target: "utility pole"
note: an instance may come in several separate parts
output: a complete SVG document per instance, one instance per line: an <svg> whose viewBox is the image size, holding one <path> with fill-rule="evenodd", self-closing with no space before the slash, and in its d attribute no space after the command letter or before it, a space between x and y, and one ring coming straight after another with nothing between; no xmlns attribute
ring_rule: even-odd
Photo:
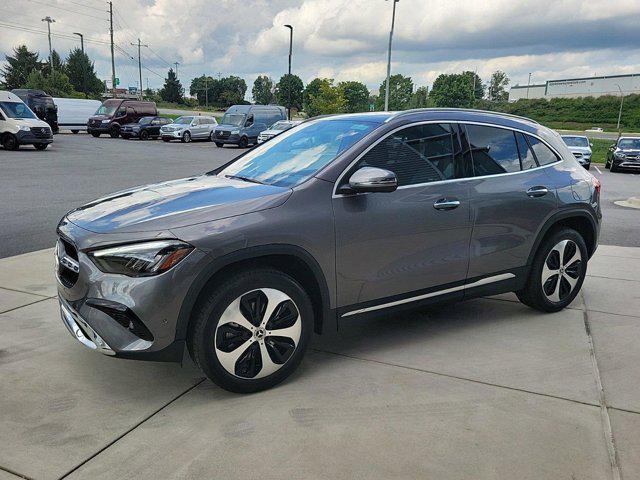
<svg viewBox="0 0 640 480"><path fill-rule="evenodd" d="M531 81L531 77L532 73L529 73L528 79L527 90L527 94L526 96L528 100L529 98L529 90Z"/></svg>
<svg viewBox="0 0 640 480"><path fill-rule="evenodd" d="M174 62L173 65L175 65L175 69L176 79L178 78L178 67L180 63L178 62Z"/></svg>
<svg viewBox="0 0 640 480"><path fill-rule="evenodd" d="M141 60L141 46L148 47L148 45L143 44L142 45L140 40L138 37L138 41L137 44L131 43L132 47L137 45L138 49L138 53L139 75L139 85L140 93L139 91L140 100L144 99L143 98L142 93L142 81Z"/></svg>
<svg viewBox="0 0 640 480"><path fill-rule="evenodd" d="M54 68L53 66L52 51L51 34L50 27L51 23L55 23L55 20L53 19L49 16L48 16L44 18L40 21L47 22L48 32L48 36L49 51L50 53L49 58L51 70L52 72Z"/></svg>
<svg viewBox="0 0 640 480"><path fill-rule="evenodd" d="M615 84L619 90L620 92L621 98L619 112L617 123L618 137L619 138L621 133L620 130L621 117L623 106L624 97L622 89L620 85L619 84Z"/></svg>
<svg viewBox="0 0 640 480"><path fill-rule="evenodd" d="M292 83L291 72L292 54L293 32L293 26L288 24L283 26L287 27L286 28L290 29L290 40L288 60L288 73L289 79L288 77L289 82L288 91L288 99L287 114L289 121L291 118L291 91Z"/></svg>
<svg viewBox="0 0 640 480"><path fill-rule="evenodd" d="M115 99L117 97L116 92L116 76L115 69L114 46L114 41L113 18L113 5L112 1L109 1L110 29L110 43L111 53L112 75L112 94Z"/></svg>
<svg viewBox="0 0 640 480"><path fill-rule="evenodd" d="M86 76L85 65L83 61L82 73L83 77L82 85L83 83L83 92L86 98ZM74 35L76 35L80 37L82 54L84 55L84 44L83 35L82 33L74 32Z"/></svg>
<svg viewBox="0 0 640 480"><path fill-rule="evenodd" d="M392 40L393 36L395 19L396 5L400 0L392 0L393 4L392 20L389 38L388 54L387 75L386 79L385 98L385 111L388 111L389 107L390 79L391 64L391 60Z"/></svg>
<svg viewBox="0 0 640 480"><path fill-rule="evenodd" d="M208 76L205 75L205 105L208 110Z"/></svg>

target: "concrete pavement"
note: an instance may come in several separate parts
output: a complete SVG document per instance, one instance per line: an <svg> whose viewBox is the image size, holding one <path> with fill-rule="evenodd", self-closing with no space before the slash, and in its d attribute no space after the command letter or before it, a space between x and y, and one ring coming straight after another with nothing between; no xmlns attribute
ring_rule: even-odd
<svg viewBox="0 0 640 480"><path fill-rule="evenodd" d="M519 479L631 479L640 477L640 248L601 246L590 264L582 295L566 311L545 315L522 306L511 293L373 321L353 321L336 334L316 338L300 369L287 382L270 391L244 396L227 393L207 381L194 367L118 360L95 354L72 340L59 319L50 249L0 260L0 440L0 480L20 478L138 478L299 478L366 479L374 478Z"/></svg>

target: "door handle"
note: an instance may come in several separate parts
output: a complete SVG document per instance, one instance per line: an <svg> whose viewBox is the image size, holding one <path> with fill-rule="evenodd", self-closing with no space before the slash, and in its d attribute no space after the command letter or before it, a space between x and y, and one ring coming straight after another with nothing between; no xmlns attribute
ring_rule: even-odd
<svg viewBox="0 0 640 480"><path fill-rule="evenodd" d="M532 198L541 197L545 195L549 192L548 188L544 186L534 186L529 188L526 192L527 195Z"/></svg>
<svg viewBox="0 0 640 480"><path fill-rule="evenodd" d="M440 210L451 210L456 208L460 205L460 201L456 199L451 199L443 198L438 200L433 204L433 205L435 209Z"/></svg>

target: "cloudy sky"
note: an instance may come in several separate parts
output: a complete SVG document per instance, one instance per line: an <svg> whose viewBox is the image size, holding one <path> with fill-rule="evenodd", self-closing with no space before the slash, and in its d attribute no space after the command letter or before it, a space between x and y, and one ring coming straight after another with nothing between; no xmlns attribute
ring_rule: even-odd
<svg viewBox="0 0 640 480"><path fill-rule="evenodd" d="M386 53L392 5L390 1L376 0L114 0L115 14L116 70L123 86L138 84L137 48L130 45L139 38L151 48L143 48L143 82L154 88L161 86L169 64L177 61L179 77L187 88L191 79L204 73L243 76L250 88L257 74L266 74L277 80L287 69L288 31L283 24L294 24L293 71L306 82L317 76L359 80L376 90L386 73ZM431 85L438 74L476 70L485 81L496 68L506 71L513 84L525 84L530 71L533 83L563 78L640 72L640 0L538 0L534 1L494 0L400 0L397 6L392 71L411 76L416 85ZM48 15L55 19L51 32L67 37L77 32L85 34L85 48L95 61L98 74L103 79L110 78L110 63L107 4L100 0L0 0L0 52L7 53L18 44L26 44L46 57L48 49L45 25L40 19ZM53 36L53 47L65 55L79 40Z"/></svg>

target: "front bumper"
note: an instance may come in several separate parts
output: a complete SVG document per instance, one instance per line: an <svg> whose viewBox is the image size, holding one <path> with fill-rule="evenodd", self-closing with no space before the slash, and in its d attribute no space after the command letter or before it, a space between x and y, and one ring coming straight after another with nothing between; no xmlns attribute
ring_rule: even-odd
<svg viewBox="0 0 640 480"><path fill-rule="evenodd" d="M94 133L109 133L112 125L111 123L99 124L93 124L89 123L88 125L87 123L87 131L89 134Z"/></svg>
<svg viewBox="0 0 640 480"><path fill-rule="evenodd" d="M121 132L120 133L123 138L134 138L139 136L140 131L138 130L121 130Z"/></svg>
<svg viewBox="0 0 640 480"><path fill-rule="evenodd" d="M235 145L239 144L241 137L239 134L230 134L226 137L223 132L219 131L215 131L214 140L216 143L231 144L235 144Z"/></svg>
<svg viewBox="0 0 640 480"><path fill-rule="evenodd" d="M181 139L184 131L183 130L180 130L176 131L161 131L161 135L160 135L162 139Z"/></svg>
<svg viewBox="0 0 640 480"><path fill-rule="evenodd" d="M16 137L20 145L50 144L53 142L53 135L51 134L45 135L47 136L36 135L30 131L23 131L21 130L16 133Z"/></svg>

